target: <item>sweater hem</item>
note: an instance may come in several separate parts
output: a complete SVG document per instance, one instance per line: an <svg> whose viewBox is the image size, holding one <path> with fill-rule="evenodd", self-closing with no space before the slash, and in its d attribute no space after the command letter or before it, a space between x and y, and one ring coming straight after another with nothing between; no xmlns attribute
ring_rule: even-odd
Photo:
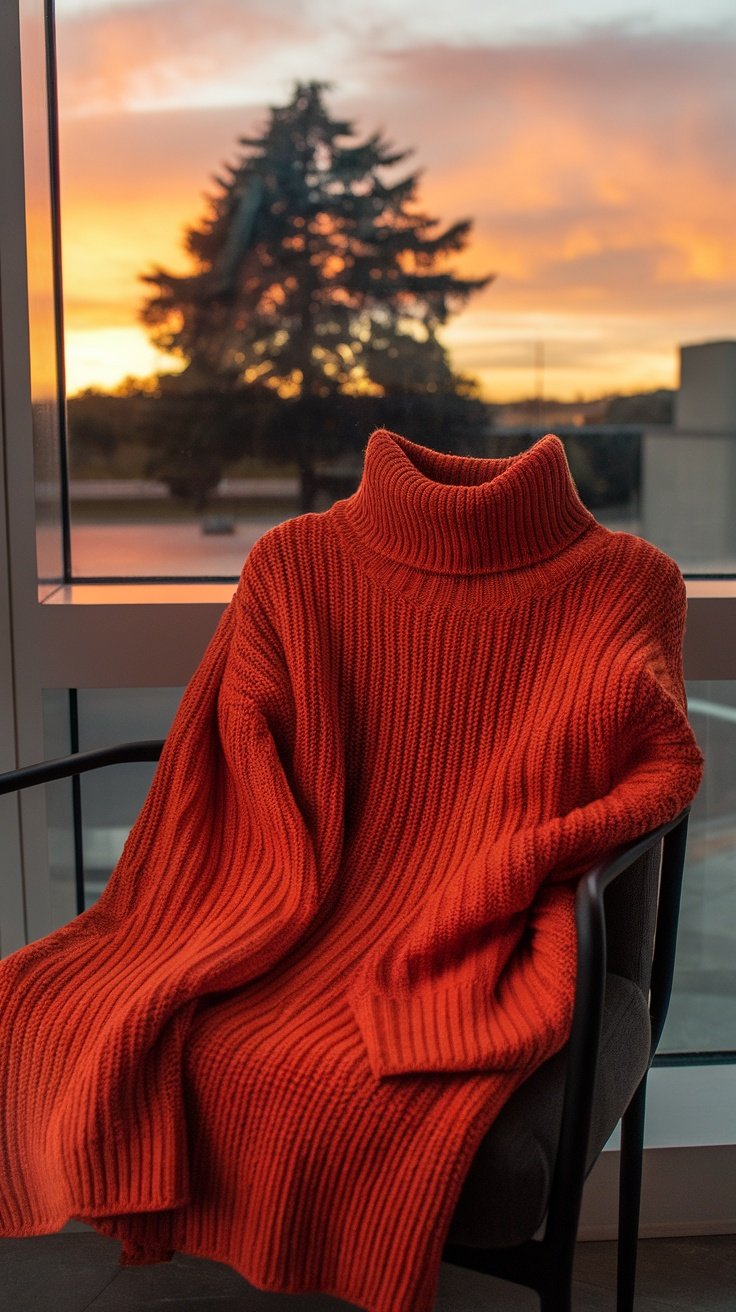
<svg viewBox="0 0 736 1312"><path fill-rule="evenodd" d="M436 1305L439 1279L447 1237L467 1175L484 1137L496 1119L502 1106L533 1071L536 1062L530 1062L505 1075L501 1105L497 1097L491 1098L469 1122L462 1137L461 1146L453 1156L452 1166L446 1181L442 1208L435 1214L431 1240L425 1252L423 1285L409 1290L403 1298L397 1301L394 1291L388 1289L386 1298L365 1297L359 1288L343 1281L329 1282L288 1279L280 1281L267 1280L247 1271L232 1251L222 1247L216 1248L193 1240L179 1245L173 1252L220 1262L231 1267L251 1286L264 1292L290 1294L324 1294L347 1302L364 1312L433 1312Z"/></svg>
<svg viewBox="0 0 736 1312"><path fill-rule="evenodd" d="M513 1027L508 1020L502 1030L488 1014L488 1004L493 995L493 982L477 978L459 986L420 990L419 994L392 995L371 991L348 991L346 996L362 1034L372 1074L376 1078L399 1075L417 1075L431 1072L456 1074L508 1072L544 1058L557 1036L551 1023L534 1033L527 1018L519 1014Z"/></svg>
<svg viewBox="0 0 736 1312"><path fill-rule="evenodd" d="M129 1199L114 1199L96 1208L90 1208L83 1211L71 1211L66 1209L50 1218L44 1218L25 1224L4 1223L0 1218L0 1238L20 1238L59 1233L70 1220L77 1220L86 1223L92 1218L104 1218L113 1213L120 1214L147 1214L178 1209L187 1206L192 1198L188 1195L179 1200L161 1202L157 1201L131 1204Z"/></svg>

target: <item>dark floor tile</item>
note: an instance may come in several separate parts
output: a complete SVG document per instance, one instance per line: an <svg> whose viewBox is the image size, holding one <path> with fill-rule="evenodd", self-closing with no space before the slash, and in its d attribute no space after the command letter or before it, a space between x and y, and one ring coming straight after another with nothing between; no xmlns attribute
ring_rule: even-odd
<svg viewBox="0 0 736 1312"><path fill-rule="evenodd" d="M84 1235L59 1234L0 1240L0 1312L82 1312L115 1276L119 1244L107 1243L104 1238L88 1232Z"/></svg>
<svg viewBox="0 0 736 1312"><path fill-rule="evenodd" d="M639 1240L636 1284L637 1312L688 1312L736 1312L736 1234L723 1236L673 1237ZM616 1244L607 1242L579 1244L576 1251L575 1279L589 1290L614 1291L616 1281ZM587 1309L584 1300L580 1306Z"/></svg>
<svg viewBox="0 0 736 1312"><path fill-rule="evenodd" d="M90 1306L89 1312L170 1312L180 1308L185 1312L354 1312L354 1306L325 1294L283 1294L258 1289L227 1264L177 1253L170 1262L143 1267L121 1268L116 1279L102 1291Z"/></svg>
<svg viewBox="0 0 736 1312"><path fill-rule="evenodd" d="M480 1273L443 1263L440 1272L437 1294L433 1312L539 1312L539 1300L534 1291Z"/></svg>
<svg viewBox="0 0 736 1312"><path fill-rule="evenodd" d="M118 1263L120 1243L85 1227L50 1236L0 1240L0 1312L322 1312L349 1312L353 1305L323 1294L280 1294L256 1289L228 1264L177 1252L170 1263L121 1268ZM736 1235L640 1240L635 1312L736 1312ZM434 1312L538 1312L538 1300L533 1291L445 1263L441 1268ZM616 1278L616 1247L614 1243L579 1243L575 1261L574 1312L612 1312Z"/></svg>

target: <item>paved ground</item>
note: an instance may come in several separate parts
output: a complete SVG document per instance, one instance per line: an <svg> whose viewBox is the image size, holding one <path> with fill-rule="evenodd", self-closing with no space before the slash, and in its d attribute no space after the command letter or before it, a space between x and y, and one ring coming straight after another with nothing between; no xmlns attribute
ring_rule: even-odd
<svg viewBox="0 0 736 1312"><path fill-rule="evenodd" d="M232 535L204 534L200 518L158 522L107 522L91 523L73 519L72 548L74 574L79 576L126 577L160 574L176 577L213 574L237 577L253 542L270 526L297 513L295 499L291 498L286 509L277 513L261 514L256 518L245 512L236 513L236 530ZM677 553L678 564L685 573L736 573L736 558L732 555L709 559L688 560L684 554ZM629 513L596 511L596 519L613 531L640 532L639 521ZM53 525L41 525L38 530L42 556L51 564L57 552L59 532ZM156 514L154 502L146 516ZM320 502L316 509L321 510L328 504Z"/></svg>

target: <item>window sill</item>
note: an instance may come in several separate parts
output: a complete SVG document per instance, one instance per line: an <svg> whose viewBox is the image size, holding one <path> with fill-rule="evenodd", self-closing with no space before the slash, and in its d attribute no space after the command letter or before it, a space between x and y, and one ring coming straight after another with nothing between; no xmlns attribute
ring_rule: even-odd
<svg viewBox="0 0 736 1312"><path fill-rule="evenodd" d="M48 593L48 584L39 589L38 602L45 606L61 606L202 604L210 606L216 604L226 605L235 591L237 580L230 582L187 581L143 582L123 580L119 582L81 582L58 586ZM686 578L687 600L713 599L736 600L736 575L728 578Z"/></svg>
<svg viewBox="0 0 736 1312"><path fill-rule="evenodd" d="M69 585L60 585L52 592L39 596L39 603L45 606L151 605L181 604L228 605L238 583L182 582L138 582L122 580L118 583L76 583Z"/></svg>
<svg viewBox="0 0 736 1312"><path fill-rule="evenodd" d="M688 601L703 598L711 598L732 599L736 598L736 576L725 578L685 578Z"/></svg>
<svg viewBox="0 0 736 1312"><path fill-rule="evenodd" d="M86 687L185 686L198 663L223 611L233 595L238 582L121 582L77 583L58 587L46 595L35 608L35 648L39 654L41 687ZM725 579L686 579L688 606L684 651L685 677L689 680L736 680L736 577Z"/></svg>

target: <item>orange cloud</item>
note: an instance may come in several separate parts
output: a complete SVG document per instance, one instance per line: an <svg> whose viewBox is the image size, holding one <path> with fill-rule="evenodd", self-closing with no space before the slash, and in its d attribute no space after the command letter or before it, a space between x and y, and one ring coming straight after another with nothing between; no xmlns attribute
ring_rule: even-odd
<svg viewBox="0 0 736 1312"><path fill-rule="evenodd" d="M57 45L61 95L66 118L96 113L114 113L170 99L185 105L199 84L224 86L238 78L247 99L248 79L244 76L249 64L267 59L290 43L312 40L313 33L299 7L286 4L257 6L236 0L186 0L149 0L136 4L124 4L63 15L57 21Z"/></svg>
<svg viewBox="0 0 736 1312"><path fill-rule="evenodd" d="M549 390L564 395L675 385L678 341L733 335L736 251L731 235L736 198L736 163L732 155L736 107L731 88L736 42L733 34L688 32L687 40L663 33L634 36L613 27L562 42L473 47L439 44L396 50L356 43L340 63L340 79L328 101L334 113L350 117L361 134L381 126L395 145L417 148L403 168L422 168L419 206L447 223L466 216L475 220L470 247L451 261L460 273L498 275L444 333L458 368L479 374L489 395L501 400L532 389L531 353L539 339L547 345ZM67 32L62 96L62 196L68 350L74 351L74 333L93 325L131 325L146 288L135 277L156 262L181 271L190 267L182 248L183 230L202 218L213 172L240 155L237 138L263 122L266 103L283 103L289 90L283 75L290 51L295 76L331 76L333 69L303 17L253 17L253 50L233 38L244 29L243 6L222 1L212 8L187 0L170 23L171 6L160 3L117 13L112 33L128 33L122 41L94 36L73 56ZM164 95L170 70L183 85L202 77L221 54L223 90L241 83L247 93L251 68L265 85L272 58L272 83L261 104L114 113L145 81ZM110 92L104 114L80 116L107 88ZM272 51L279 23L286 24L277 55Z"/></svg>

